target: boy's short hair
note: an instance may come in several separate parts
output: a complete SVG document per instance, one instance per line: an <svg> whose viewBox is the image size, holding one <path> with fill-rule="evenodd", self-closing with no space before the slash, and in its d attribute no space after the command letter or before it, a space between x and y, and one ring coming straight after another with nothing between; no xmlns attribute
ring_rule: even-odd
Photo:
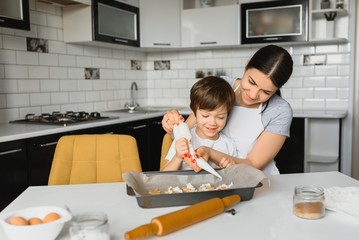
<svg viewBox="0 0 359 240"><path fill-rule="evenodd" d="M226 107L228 113L232 108L235 102L235 95L233 89L228 82L223 79L219 77L213 76L209 76L203 78L195 83L192 87L190 91L190 107L192 111L196 114L197 109L213 110L218 108L222 106Z"/></svg>

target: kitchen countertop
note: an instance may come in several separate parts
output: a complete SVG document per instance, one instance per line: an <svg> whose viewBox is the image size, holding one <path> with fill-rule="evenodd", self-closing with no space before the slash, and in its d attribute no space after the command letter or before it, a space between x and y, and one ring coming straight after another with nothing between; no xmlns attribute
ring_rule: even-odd
<svg viewBox="0 0 359 240"><path fill-rule="evenodd" d="M359 181L338 172L322 172L319 173L283 174L269 177L270 184L266 183L261 187L257 188L251 200L241 202L233 206L236 211L235 215L223 213L204 221L164 236L163 239L170 240L195 239L257 239L294 240L313 239L320 240L337 239L346 240L358 238L359 223L358 218L345 214L327 210L323 218L315 220L307 220L296 217L292 211L294 187L298 185L315 185L325 187L359 187ZM184 207L170 207L143 209L138 206L135 197L126 195L126 183L108 183L104 184L91 184L48 186L34 186L27 189L0 213L1 214L23 208L46 205L63 207L68 205L73 215L89 212L104 212L108 216L111 235L112 240L124 240L124 233L136 227L150 222L152 218L183 208ZM68 228L71 224L67 223L57 240L69 240ZM0 239L8 239L0 228ZM154 240L160 238L150 237Z"/></svg>
<svg viewBox="0 0 359 240"><path fill-rule="evenodd" d="M190 114L191 112L189 108L179 107L149 107L155 109L159 110L141 114L109 112L102 112L101 115L110 117L110 118L101 120L71 124L67 126L30 124L14 123L0 123L0 143L10 141L23 139L47 135L72 131L103 126L116 124L150 118L163 116L167 109L175 108L179 110L181 114ZM315 111L293 110L294 117L305 118L344 118L346 115L346 111Z"/></svg>
<svg viewBox="0 0 359 240"><path fill-rule="evenodd" d="M347 112L343 110L344 111L328 111L310 110L298 110L294 109L293 112L293 116L297 118L345 118L347 114Z"/></svg>

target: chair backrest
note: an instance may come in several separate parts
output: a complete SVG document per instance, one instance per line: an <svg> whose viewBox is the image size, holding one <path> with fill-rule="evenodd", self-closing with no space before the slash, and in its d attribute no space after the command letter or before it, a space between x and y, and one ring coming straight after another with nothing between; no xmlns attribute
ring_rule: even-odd
<svg viewBox="0 0 359 240"><path fill-rule="evenodd" d="M142 172L136 140L132 136L116 134L86 134L84 135L71 135L61 137L56 147L49 178L48 183L50 185L77 184L90 183L119 182L123 181L122 173L130 171Z"/></svg>
<svg viewBox="0 0 359 240"><path fill-rule="evenodd" d="M173 141L168 133L166 133L163 138L161 150L161 156L160 165L160 169L161 171L166 163L166 162L165 158Z"/></svg>

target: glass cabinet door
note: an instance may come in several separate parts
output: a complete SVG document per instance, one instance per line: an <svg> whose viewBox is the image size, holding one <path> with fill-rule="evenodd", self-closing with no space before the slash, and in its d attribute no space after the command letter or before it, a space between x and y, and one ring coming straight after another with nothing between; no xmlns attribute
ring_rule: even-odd
<svg viewBox="0 0 359 240"><path fill-rule="evenodd" d="M0 27L16 28L17 29L30 30L29 13L29 5L28 0L1 0L0 3Z"/></svg>

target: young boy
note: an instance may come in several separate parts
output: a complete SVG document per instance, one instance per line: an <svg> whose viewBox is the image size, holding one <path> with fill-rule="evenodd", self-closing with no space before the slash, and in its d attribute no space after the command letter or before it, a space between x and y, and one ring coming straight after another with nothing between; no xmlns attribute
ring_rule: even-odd
<svg viewBox="0 0 359 240"><path fill-rule="evenodd" d="M212 76L208 76L196 82L192 87L190 93L190 107L196 117L197 125L190 130L192 136L191 143L195 149L201 146L207 146L227 154L234 156L236 155L236 146L233 140L220 132L225 126L227 121L228 115L235 102L235 96L232 88L223 78ZM168 153L165 158L167 162L162 171L185 170L194 168L195 171L198 171L193 166L199 167L190 163L189 165L182 160L187 159L189 155L188 142L184 137L176 141L173 141ZM215 168L219 168L214 162L208 161Z"/></svg>

